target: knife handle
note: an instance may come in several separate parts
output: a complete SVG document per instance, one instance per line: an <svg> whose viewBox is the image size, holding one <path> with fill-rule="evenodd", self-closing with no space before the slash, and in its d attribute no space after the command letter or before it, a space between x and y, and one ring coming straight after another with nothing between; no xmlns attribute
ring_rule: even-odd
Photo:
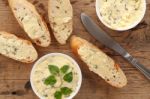
<svg viewBox="0 0 150 99"><path fill-rule="evenodd" d="M143 65L141 63L137 62L136 64L138 69L150 80L150 70L148 69Z"/></svg>
<svg viewBox="0 0 150 99"><path fill-rule="evenodd" d="M138 60L133 57L129 54L127 54L125 58L134 66L139 70L150 80L150 70L145 67L145 66L138 62Z"/></svg>

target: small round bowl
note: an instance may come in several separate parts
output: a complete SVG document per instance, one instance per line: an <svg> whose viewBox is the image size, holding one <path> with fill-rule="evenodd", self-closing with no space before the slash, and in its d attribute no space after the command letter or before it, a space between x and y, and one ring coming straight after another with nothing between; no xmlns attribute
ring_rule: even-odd
<svg viewBox="0 0 150 99"><path fill-rule="evenodd" d="M139 19L140 20L138 20L132 24L126 27L122 28L118 27L119 28L112 28L110 25L106 24L106 23L103 19L99 12L100 5L99 1L101 0L96 0L96 5L95 3L96 9L96 13L100 21L107 27L113 30L121 31L125 31L133 28L139 24L142 20L143 19L146 12L146 0L144 0L144 9L142 14ZM133 16L134 16L134 15L133 14Z"/></svg>
<svg viewBox="0 0 150 99"><path fill-rule="evenodd" d="M66 57L68 59L74 63L77 69L77 71L79 75L78 85L77 83L78 86L77 86L75 91L68 97L65 99L71 99L79 92L82 82L82 75L81 70L79 66L75 60L69 56L65 54L59 53L52 53L48 54L40 58L33 66L32 70L31 71L30 78L31 86L35 94L41 99L46 99L40 95L39 96L39 92L38 94L37 92L32 81L33 73L34 73L34 69L36 66L37 65L43 61L44 59L45 61L45 58L52 56L57 56L57 55Z"/></svg>

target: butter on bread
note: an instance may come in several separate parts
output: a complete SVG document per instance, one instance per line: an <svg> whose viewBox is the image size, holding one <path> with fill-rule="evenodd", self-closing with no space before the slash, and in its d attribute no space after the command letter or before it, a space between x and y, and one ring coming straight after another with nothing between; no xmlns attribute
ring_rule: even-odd
<svg viewBox="0 0 150 99"><path fill-rule="evenodd" d="M85 62L91 71L92 71L98 75L106 81L106 82L115 87L120 88L126 85L127 83L127 79L125 75L119 66L113 59L108 56L103 52L95 46L87 41L79 37L73 36L71 39L71 47L74 53L79 56L81 60Z"/></svg>
<svg viewBox="0 0 150 99"><path fill-rule="evenodd" d="M33 4L32 4L26 0L8 0L13 13L20 25L31 39L32 39L33 42L42 47L46 47L50 45L51 41L50 34L46 24L41 17L37 11Z"/></svg>
<svg viewBox="0 0 150 99"><path fill-rule="evenodd" d="M49 17L50 25L53 31L55 37L58 42L63 45L66 44L67 39L69 38L73 30L73 11L72 6L70 2L70 0L49 0L48 5L48 13Z"/></svg>
<svg viewBox="0 0 150 99"><path fill-rule="evenodd" d="M3 31L0 31L0 54L15 60L26 63L31 63L35 61L37 59L38 55L36 50L33 46L31 42L17 37L17 36L14 35Z"/></svg>

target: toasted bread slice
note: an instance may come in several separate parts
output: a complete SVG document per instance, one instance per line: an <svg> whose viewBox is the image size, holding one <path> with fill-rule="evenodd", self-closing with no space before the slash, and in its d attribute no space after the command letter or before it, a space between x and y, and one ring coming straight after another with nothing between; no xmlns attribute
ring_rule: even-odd
<svg viewBox="0 0 150 99"><path fill-rule="evenodd" d="M80 57L82 61L84 61L87 65L91 71L92 71L98 75L111 85L115 87L121 88L122 87L126 85L127 84L127 80L125 75L117 63L103 52L95 46L87 41L81 38L74 36L71 39L71 47L74 53Z"/></svg>
<svg viewBox="0 0 150 99"><path fill-rule="evenodd" d="M5 32L1 31L0 34L0 54L1 54L8 57L18 61L26 63L30 63L34 62L37 58L38 56L37 52L33 46L31 42L23 39L21 39L12 34Z"/></svg>
<svg viewBox="0 0 150 99"><path fill-rule="evenodd" d="M42 47L46 47L50 45L51 40L49 31L46 24L38 13L33 4L32 4L26 0L8 0L9 2L9 4L13 12L13 13L18 21L20 25L28 35L33 41L33 42Z"/></svg>
<svg viewBox="0 0 150 99"><path fill-rule="evenodd" d="M70 5L70 0L49 0L48 7L48 11L50 24L53 31L55 37L58 42L63 45L64 43L65 45L67 40L71 34L73 30L73 11L71 3Z"/></svg>

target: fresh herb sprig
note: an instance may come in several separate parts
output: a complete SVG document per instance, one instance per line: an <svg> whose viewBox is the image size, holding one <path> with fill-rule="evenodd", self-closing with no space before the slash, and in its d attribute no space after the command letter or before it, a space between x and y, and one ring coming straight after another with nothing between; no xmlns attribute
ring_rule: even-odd
<svg viewBox="0 0 150 99"><path fill-rule="evenodd" d="M72 93L72 89L71 89L67 87L63 87L59 90L61 91L56 91L54 94L55 99L61 99L62 97L62 95L68 96L69 95Z"/></svg>
<svg viewBox="0 0 150 99"><path fill-rule="evenodd" d="M73 78L73 74L74 73L70 72L68 73L63 77L64 81L68 82L68 83L72 82Z"/></svg>
<svg viewBox="0 0 150 99"><path fill-rule="evenodd" d="M68 72L69 70L69 66L67 65L62 66L59 70L58 66L52 65L48 65L49 72L53 75L48 76L45 80L44 83L46 85L50 85L54 87L54 85L55 85L57 81L56 76L58 76L62 79L63 78L63 80L69 83L71 83L73 79L73 73L72 72ZM63 94L64 95L67 96L71 94L72 93L72 89L67 87L62 87L62 83L60 89L60 90L55 92L54 95L55 99L62 99ZM63 74L63 77L62 76Z"/></svg>
<svg viewBox="0 0 150 99"><path fill-rule="evenodd" d="M52 75L56 75L59 74L59 68L57 66L53 65L49 65L48 67L50 72Z"/></svg>
<svg viewBox="0 0 150 99"><path fill-rule="evenodd" d="M64 74L69 70L69 66L68 65L64 65L64 66L60 68L60 71Z"/></svg>
<svg viewBox="0 0 150 99"><path fill-rule="evenodd" d="M57 81L55 77L56 76L50 75L52 76L47 77L44 82L45 85L49 85L53 86Z"/></svg>

